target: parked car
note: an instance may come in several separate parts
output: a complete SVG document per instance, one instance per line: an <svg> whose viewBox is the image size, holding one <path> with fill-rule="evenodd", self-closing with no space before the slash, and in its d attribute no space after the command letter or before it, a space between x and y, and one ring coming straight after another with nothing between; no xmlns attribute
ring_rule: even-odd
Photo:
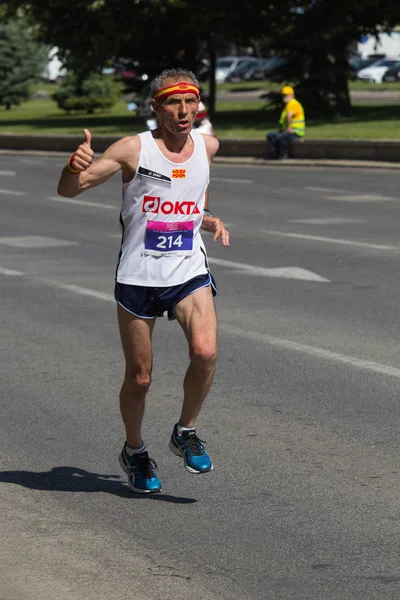
<svg viewBox="0 0 400 600"><path fill-rule="evenodd" d="M286 62L287 58L274 56L269 58L261 58L244 61L226 76L226 81L230 82L251 81L260 81L264 79L268 79L277 68Z"/></svg>
<svg viewBox="0 0 400 600"><path fill-rule="evenodd" d="M226 82L235 82L250 81L258 78L258 74L261 74L262 79L262 69L260 66L260 61L249 60L247 61L243 61L229 73L227 75L225 79Z"/></svg>
<svg viewBox="0 0 400 600"><path fill-rule="evenodd" d="M384 75L383 74L382 81L385 82L393 82L400 81L400 65L399 65L388 69Z"/></svg>
<svg viewBox="0 0 400 600"><path fill-rule="evenodd" d="M367 67L358 71L357 74L357 79L367 81L373 83L382 83L382 79L384 75L389 68L397 66L399 64L400 66L400 57L389 57L378 60Z"/></svg>
<svg viewBox="0 0 400 600"><path fill-rule="evenodd" d="M262 69L263 79L267 79L273 74L275 70L282 66L287 62L287 58L278 56L274 56L272 57L263 59L262 65Z"/></svg>
<svg viewBox="0 0 400 600"><path fill-rule="evenodd" d="M199 82L207 81L209 79L210 73L210 64L208 60L206 59L202 59L201 63L202 63L198 69L196 75Z"/></svg>
<svg viewBox="0 0 400 600"><path fill-rule="evenodd" d="M234 69L240 66L244 63L248 63L253 62L253 64L258 64L257 58L253 58L249 56L227 56L218 58L216 62L216 83L222 83L228 80L226 79Z"/></svg>
<svg viewBox="0 0 400 600"><path fill-rule="evenodd" d="M367 67L379 59L374 57L367 58L363 58L359 55L354 54L350 54L347 58L348 58L348 64L350 71L350 75L351 79L356 79L358 71Z"/></svg>

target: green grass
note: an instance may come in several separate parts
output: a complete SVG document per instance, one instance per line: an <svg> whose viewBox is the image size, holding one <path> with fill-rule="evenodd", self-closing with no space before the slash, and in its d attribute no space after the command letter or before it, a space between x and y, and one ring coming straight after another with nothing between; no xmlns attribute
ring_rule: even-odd
<svg viewBox="0 0 400 600"><path fill-rule="evenodd" d="M267 91L279 91L283 84L266 81L255 81L253 82L229 83L217 84L217 90L224 91L250 91L254 90ZM391 82L379 84L370 83L362 81L358 81L349 81L349 89L356 91L400 91L400 82ZM208 92L208 83L201 83L201 87L204 92Z"/></svg>
<svg viewBox="0 0 400 600"><path fill-rule="evenodd" d="M108 113L67 115L49 98L35 98L9 111L0 108L0 133L53 134L81 134L84 127L89 128L94 136L108 134L116 137L138 133L145 128L144 120L129 112L125 102L121 100ZM351 116L338 118L314 119L306 112L307 128L307 138L400 139L400 105L355 105ZM217 102L217 112L214 123L217 136L223 138L264 138L267 130L275 129L279 116L279 111L271 109L262 99L245 102ZM42 84L35 89L51 94L57 88L53 85L47 86Z"/></svg>
<svg viewBox="0 0 400 600"><path fill-rule="evenodd" d="M361 81L349 81L349 90L360 91L362 90L367 91L400 91L400 82L390 82L379 84L369 83Z"/></svg>
<svg viewBox="0 0 400 600"><path fill-rule="evenodd" d="M356 105L353 109L351 116L326 119L306 117L306 132L307 138L352 139L400 139L400 105ZM242 104L242 109L235 105L235 111L230 108L235 103L219 103L219 109L214 123L217 136L221 137L242 138L264 138L266 130L275 129L280 112L266 107L254 106L253 110L243 109L243 106L260 104L251 102Z"/></svg>

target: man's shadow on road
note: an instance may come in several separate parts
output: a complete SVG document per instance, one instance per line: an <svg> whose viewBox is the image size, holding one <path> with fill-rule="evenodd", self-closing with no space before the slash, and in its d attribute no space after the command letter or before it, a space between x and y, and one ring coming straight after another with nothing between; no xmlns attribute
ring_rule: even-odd
<svg viewBox="0 0 400 600"><path fill-rule="evenodd" d="M163 494L138 494L131 491L129 487L121 481L119 475L102 474L89 472L79 468L64 466L59 466L45 472L17 471L6 471L0 472L0 482L13 483L31 489L47 491L74 492L103 492L115 495L120 497L133 499L146 498L153 500L182 504L196 503L197 499Z"/></svg>

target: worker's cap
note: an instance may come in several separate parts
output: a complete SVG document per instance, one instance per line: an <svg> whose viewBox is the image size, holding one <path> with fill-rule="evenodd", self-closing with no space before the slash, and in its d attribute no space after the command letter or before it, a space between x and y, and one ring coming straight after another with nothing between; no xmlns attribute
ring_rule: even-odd
<svg viewBox="0 0 400 600"><path fill-rule="evenodd" d="M288 86L284 86L281 91L282 96L283 95L287 95L294 94L294 89L292 87Z"/></svg>

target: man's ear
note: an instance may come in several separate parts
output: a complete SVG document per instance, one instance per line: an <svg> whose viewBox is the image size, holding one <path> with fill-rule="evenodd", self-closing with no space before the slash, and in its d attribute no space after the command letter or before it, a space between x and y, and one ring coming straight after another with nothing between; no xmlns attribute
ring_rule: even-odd
<svg viewBox="0 0 400 600"><path fill-rule="evenodd" d="M154 99L152 99L151 104L152 104L152 108L155 113L158 114L158 109L159 107L157 101Z"/></svg>

